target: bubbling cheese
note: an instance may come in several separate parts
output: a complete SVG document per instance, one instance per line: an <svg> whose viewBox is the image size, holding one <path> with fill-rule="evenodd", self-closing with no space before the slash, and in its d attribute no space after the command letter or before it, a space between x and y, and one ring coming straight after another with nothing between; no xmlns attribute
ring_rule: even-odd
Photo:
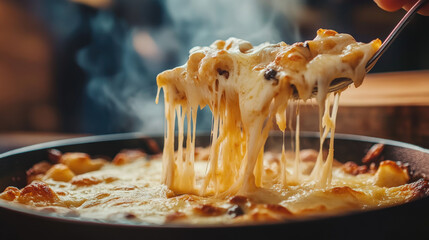
<svg viewBox="0 0 429 240"><path fill-rule="evenodd" d="M225 41L219 40L207 47L196 47L191 49L189 59L185 65L160 73L157 77L158 90L157 103L161 88L164 93L166 123L165 140L163 154L163 166L162 181L176 193L190 193L200 195L211 195L224 196L249 194L256 189L266 187L262 181L264 145L275 121L281 131L286 131L286 110L289 103L293 101L292 94L295 88L301 100L310 99L316 86L318 90L315 97L319 107L320 151L314 168L310 176L299 176L299 124L296 129L296 152L294 172L289 174L283 167L281 181L284 188L291 182L307 182L322 188L328 186L332 180L333 141L340 91L333 94L333 107L327 91L332 79L343 77L352 79L356 87L361 84L365 74L365 65L381 45L381 41L377 39L367 44L356 42L352 36L329 30L319 29L314 40L289 45L283 42L276 44L265 43L254 47L249 42L233 37ZM209 106L213 116L211 138L211 146L207 171L202 182L197 185L194 166L195 139L197 110ZM322 145L330 132L330 147L328 157L323 160ZM176 116L178 125L177 153L175 153L175 134ZM297 122L299 123L299 107L297 113Z"/></svg>

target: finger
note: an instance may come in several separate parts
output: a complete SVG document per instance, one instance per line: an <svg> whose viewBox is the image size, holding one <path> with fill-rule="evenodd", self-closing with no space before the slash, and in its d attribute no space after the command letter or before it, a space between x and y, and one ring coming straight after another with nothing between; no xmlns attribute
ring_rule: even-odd
<svg viewBox="0 0 429 240"><path fill-rule="evenodd" d="M408 0L374 0L377 5L381 8L387 11L396 11L400 9L410 1Z"/></svg>
<svg viewBox="0 0 429 240"><path fill-rule="evenodd" d="M427 3L422 7L421 7L419 11L417 12L422 15L429 16L429 3ZM403 8L408 11L410 9L411 9L415 2L406 4L405 5Z"/></svg>

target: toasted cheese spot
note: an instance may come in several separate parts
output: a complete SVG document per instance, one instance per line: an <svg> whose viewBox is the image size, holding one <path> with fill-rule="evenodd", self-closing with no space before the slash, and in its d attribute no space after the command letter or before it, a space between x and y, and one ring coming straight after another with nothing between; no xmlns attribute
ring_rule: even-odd
<svg viewBox="0 0 429 240"><path fill-rule="evenodd" d="M278 218L280 217L276 215L271 212L262 210L253 210L249 213L251 221L256 222L274 222L282 220L282 218Z"/></svg>
<svg viewBox="0 0 429 240"><path fill-rule="evenodd" d="M339 33L337 33L337 32L333 30L323 29L319 29L317 32L318 35L321 36L326 37L330 36L334 36Z"/></svg>
<svg viewBox="0 0 429 240"><path fill-rule="evenodd" d="M56 181L69 182L75 175L66 165L62 164L55 164L54 166L47 171L43 178L44 179L52 179Z"/></svg>
<svg viewBox="0 0 429 240"><path fill-rule="evenodd" d="M377 168L375 164L376 163L371 163L369 167L366 165L358 165L357 163L349 161L350 162L347 162L343 165L341 167L342 170L347 173L353 175L355 175L367 173L373 174L376 172Z"/></svg>
<svg viewBox="0 0 429 240"><path fill-rule="evenodd" d="M240 205L234 205L230 207L227 210L227 214L234 218L244 215L245 213L243 209Z"/></svg>
<svg viewBox="0 0 429 240"><path fill-rule="evenodd" d="M45 183L40 181L33 181L33 182L22 189L17 199L18 202L25 204L31 203L37 206L40 205L45 205L54 203L58 203L60 199L59 198L55 192Z"/></svg>
<svg viewBox="0 0 429 240"><path fill-rule="evenodd" d="M168 223L177 222L183 220L187 218L187 215L185 213L176 211L176 212L171 213L166 216L165 222Z"/></svg>
<svg viewBox="0 0 429 240"><path fill-rule="evenodd" d="M76 176L71 180L71 184L78 186L89 186L98 184L103 183L109 183L114 181L118 179L118 178L111 176L106 176L98 177L92 176L78 175L80 176Z"/></svg>
<svg viewBox="0 0 429 240"><path fill-rule="evenodd" d="M193 208L194 212L200 215L207 216L218 216L223 214L226 213L227 210L223 208L218 207L208 204L201 204L203 205L199 205Z"/></svg>
<svg viewBox="0 0 429 240"><path fill-rule="evenodd" d="M413 196L412 199L416 199L424 197L429 195L429 182L427 179L423 179L421 178L415 182L408 184L403 185L402 189L401 189L404 193L411 192L409 191L413 192Z"/></svg>
<svg viewBox="0 0 429 240"><path fill-rule="evenodd" d="M146 157L147 155L146 153L139 149L128 149L122 151L115 156L113 160L113 164L117 165L121 165L132 162L133 161L140 158Z"/></svg>
<svg viewBox="0 0 429 240"><path fill-rule="evenodd" d="M271 204L258 204L251 208L245 218L249 218L254 222L273 222L277 221L284 220L293 216L293 214L283 206Z"/></svg>
<svg viewBox="0 0 429 240"><path fill-rule="evenodd" d="M322 205L319 205L307 208L302 209L299 211L299 215L305 215L320 214L327 211L327 207L326 206L321 204Z"/></svg>
<svg viewBox="0 0 429 240"><path fill-rule="evenodd" d="M20 190L18 188L14 187L8 187L1 193L0 194L0 199L3 199L7 201L12 201L20 195Z"/></svg>
<svg viewBox="0 0 429 240"><path fill-rule="evenodd" d="M49 163L45 161L41 161L43 162L36 163L33 167L26 171L27 179L27 183L30 183L35 180L41 180L44 174L50 169L52 165Z"/></svg>
<svg viewBox="0 0 429 240"><path fill-rule="evenodd" d="M354 190L348 186L344 186L342 187L335 187L329 190L332 194L338 195L344 197L351 196L356 199L358 199L361 197L358 195L365 195L364 193Z"/></svg>
<svg viewBox="0 0 429 240"><path fill-rule="evenodd" d="M392 187L399 186L405 184L409 181L409 176L407 170L402 168L395 163L395 162L388 160L381 162L379 167L376 173L375 174L374 182L377 186L384 187Z"/></svg>
<svg viewBox="0 0 429 240"><path fill-rule="evenodd" d="M292 212L291 212L285 207L278 204L264 204L262 206L271 211L278 214L285 215L292 215Z"/></svg>
<svg viewBox="0 0 429 240"><path fill-rule="evenodd" d="M106 162L104 159L91 159L89 155L85 153L73 152L75 153L66 153L62 155L59 162L69 167L69 169L78 175L81 174L88 172L97 170L101 168Z"/></svg>

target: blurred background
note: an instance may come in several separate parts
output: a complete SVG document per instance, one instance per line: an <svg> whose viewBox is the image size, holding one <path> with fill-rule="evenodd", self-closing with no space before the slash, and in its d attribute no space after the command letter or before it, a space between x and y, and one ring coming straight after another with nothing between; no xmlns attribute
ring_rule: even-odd
<svg viewBox="0 0 429 240"><path fill-rule="evenodd" d="M393 13L383 11L371 0L245 0L241 1L219 0L79 0L68 1L48 0L1 0L0 5L0 139L0 145L5 144L14 136L25 134L51 135L62 134L100 134L139 131L149 134L163 134L164 128L163 102L157 105L153 102L156 94L156 75L163 70L185 63L190 48L197 45L208 45L217 39L225 39L232 36L248 40L255 45L266 41L291 43L314 38L318 28L328 28L353 35L357 41L368 42L376 38L384 39L404 14L404 9ZM360 134L409 142L429 148L429 99L429 76L428 72L429 66L429 18L417 15L370 73L403 72L398 75L386 75L398 79L396 88L400 89L400 94L410 97L414 93L401 90L411 85L416 86L422 97L417 101L390 100L365 102L359 94L352 96L340 109L337 132ZM317 130L317 124L314 120L317 108L313 105L303 110L303 130ZM199 115L197 130L206 132L210 130L212 116L205 110ZM379 85L376 91L385 92L383 85ZM409 74L402 71L414 71Z"/></svg>

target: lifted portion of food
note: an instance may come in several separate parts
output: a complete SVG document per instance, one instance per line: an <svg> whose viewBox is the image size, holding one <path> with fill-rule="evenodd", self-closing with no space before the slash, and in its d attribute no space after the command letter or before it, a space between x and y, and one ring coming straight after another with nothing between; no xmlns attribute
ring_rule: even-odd
<svg viewBox="0 0 429 240"><path fill-rule="evenodd" d="M20 206L59 216L78 217L83 220L90 220L134 224L227 224L281 221L288 221L317 216L326 216L360 210L365 210L401 204L428 195L429 185L427 181L422 179L409 184L410 175L406 166L387 160L381 161L381 155L370 154L369 161L361 165L353 162L343 163L333 160L333 175L331 185L326 188L316 188L311 184L289 184L285 186L276 183L281 177L282 153L265 152L262 183L274 186L270 189L258 189L264 194L253 193L246 196L238 195L225 198L207 197L190 194L176 194L161 183L162 155L149 156L139 150L125 150L115 156L112 162L91 157L84 153L63 153L53 150L57 157L34 165L27 173L28 185L21 189L8 186L0 196L0 201L5 200ZM196 148L194 152L196 184L203 182L210 152L210 148ZM300 152L302 163L300 170L301 176L308 176L316 163L318 151L307 149ZM286 171L293 172L295 154L286 150ZM80 163L82 168L74 168L76 163Z"/></svg>
<svg viewBox="0 0 429 240"><path fill-rule="evenodd" d="M254 47L249 42L234 38L224 41L218 40L208 47L196 47L191 50L189 59L185 65L160 73L157 78L158 92L162 88L164 92L166 123L165 141L163 157L163 173L162 182L176 193L190 193L202 196L213 195L220 196L247 195L259 188L272 188L264 183L264 145L275 120L282 132L286 129L286 110L289 102L294 101L292 97L293 89L297 90L300 99L306 100L312 97L313 89L317 86L316 100L319 106L319 122L321 138L317 162L309 177L300 176L299 141L299 105L297 109L295 168L288 172L284 155L280 164L281 177L276 181L286 190L290 185L311 184L321 189L332 183L333 141L340 90L334 94L332 110L328 90L331 81L337 78L348 78L354 81L355 86L360 86L365 75L365 65L381 45L381 41L377 39L367 44L356 42L352 36L329 30L319 29L314 40L288 45L283 42L276 44L265 43ZM201 184L197 184L194 164L195 134L196 129L197 109L208 105L213 114L212 133L212 144L209 156L209 166ZM323 143L330 132L331 136L329 153L324 159L321 152ZM178 151L175 155L175 135L176 115L178 128ZM185 134L185 123L187 127Z"/></svg>

